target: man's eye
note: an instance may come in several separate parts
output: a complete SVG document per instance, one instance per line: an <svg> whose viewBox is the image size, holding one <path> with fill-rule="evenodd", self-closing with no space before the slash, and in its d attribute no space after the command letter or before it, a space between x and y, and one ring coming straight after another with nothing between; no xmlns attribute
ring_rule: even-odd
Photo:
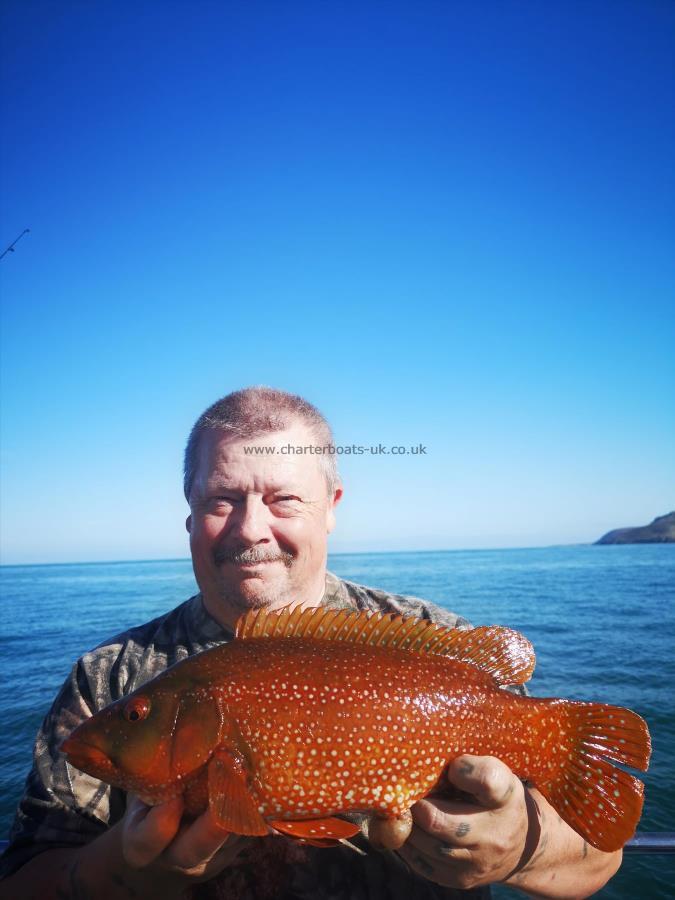
<svg viewBox="0 0 675 900"><path fill-rule="evenodd" d="M272 498L270 505L280 512L296 510L302 504L302 500L298 497L294 495L279 495Z"/></svg>

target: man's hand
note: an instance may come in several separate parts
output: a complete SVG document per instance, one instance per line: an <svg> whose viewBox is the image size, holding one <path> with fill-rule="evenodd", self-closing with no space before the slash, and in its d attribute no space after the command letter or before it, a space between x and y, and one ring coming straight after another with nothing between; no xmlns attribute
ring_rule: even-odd
<svg viewBox="0 0 675 900"><path fill-rule="evenodd" d="M448 766L448 781L469 798L460 800L436 798L421 801L412 808L414 826L409 839L399 852L412 868L424 878L442 885L466 889L501 881L518 888L530 895L547 898L585 898L601 888L620 866L622 852L604 853L595 849L567 825L536 789L524 786L505 764L495 758L463 755Z"/></svg>
<svg viewBox="0 0 675 900"><path fill-rule="evenodd" d="M248 842L246 838L231 834L218 826L208 810L191 823L180 825L184 805L182 798L178 797L154 807L148 806L136 797L130 797L126 813L122 822L122 853L125 861L130 868L137 870L154 870L160 873L171 872L187 882L198 882L210 879L232 863Z"/></svg>
<svg viewBox="0 0 675 900"><path fill-rule="evenodd" d="M418 802L412 809L414 825L410 838L399 852L413 869L428 880L446 886L466 889L504 880L526 863L536 846L539 834L536 804L526 793L524 786L505 764L495 758L464 755L453 761L448 768L448 781L463 793L471 795L471 802L435 798Z"/></svg>
<svg viewBox="0 0 675 900"><path fill-rule="evenodd" d="M15 874L0 882L0 898L38 897L42 900L61 900L65 897L95 897L99 900L127 900L131 897L141 897L145 900L176 900L183 897L189 885L208 880L233 863L251 839L234 835L218 827L208 811L192 822L181 824L183 801L180 797L151 808L136 798L129 797L125 816L97 838L77 849L62 848L44 851L22 866Z"/></svg>

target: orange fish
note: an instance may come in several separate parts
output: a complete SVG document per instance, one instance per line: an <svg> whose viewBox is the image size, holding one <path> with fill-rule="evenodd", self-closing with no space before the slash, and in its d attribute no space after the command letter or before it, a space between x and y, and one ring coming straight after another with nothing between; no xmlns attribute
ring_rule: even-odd
<svg viewBox="0 0 675 900"><path fill-rule="evenodd" d="M401 846L410 831L410 806L436 789L449 762L462 753L498 756L520 777L534 783L562 818L592 845L607 852L620 848L633 834L642 810L643 783L608 761L646 770L651 750L647 724L634 712L609 705L517 696L500 686L528 681L535 665L533 646L520 634L507 628L448 629L421 619L321 608L278 612L254 611L240 619L235 640L184 660L82 723L61 746L71 765L154 804L183 793L188 813L196 815L208 806L222 828L243 835L265 835L274 830L319 846L330 846L359 832L358 825L337 816L365 812L387 838L387 846Z"/></svg>

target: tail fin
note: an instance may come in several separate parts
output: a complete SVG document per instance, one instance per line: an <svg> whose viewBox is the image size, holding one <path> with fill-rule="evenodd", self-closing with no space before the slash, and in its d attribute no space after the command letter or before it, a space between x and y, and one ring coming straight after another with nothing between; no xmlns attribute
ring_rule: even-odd
<svg viewBox="0 0 675 900"><path fill-rule="evenodd" d="M549 705L557 708L549 721L555 730L556 749L551 752L548 767L533 779L537 787L566 823L597 849L608 852L620 849L634 833L642 811L644 786L641 781L606 761L611 760L643 771L647 769L651 750L650 734L642 717L627 709L599 704L554 700Z"/></svg>

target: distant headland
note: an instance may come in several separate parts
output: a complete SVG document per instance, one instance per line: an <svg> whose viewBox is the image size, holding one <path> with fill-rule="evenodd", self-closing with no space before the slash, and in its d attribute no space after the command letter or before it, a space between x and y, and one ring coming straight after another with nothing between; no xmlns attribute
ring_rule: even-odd
<svg viewBox="0 0 675 900"><path fill-rule="evenodd" d="M655 518L649 525L638 527L621 528L610 531L598 540L595 544L621 544L644 543L675 543L675 510L668 514Z"/></svg>

